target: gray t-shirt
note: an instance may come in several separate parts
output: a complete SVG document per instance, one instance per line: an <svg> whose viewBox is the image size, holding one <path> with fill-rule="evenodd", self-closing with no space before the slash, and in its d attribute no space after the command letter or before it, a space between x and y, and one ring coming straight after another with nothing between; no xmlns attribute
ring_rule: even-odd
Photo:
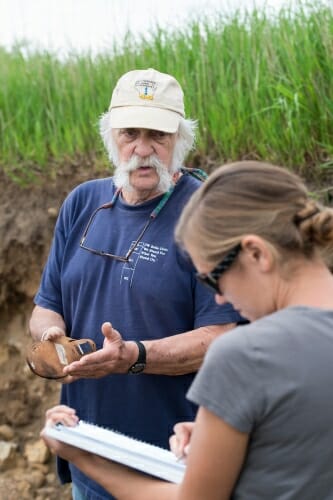
<svg viewBox="0 0 333 500"><path fill-rule="evenodd" d="M241 500L324 500L333 499L333 311L299 306L285 309L247 325L239 327L221 336L213 342L207 353L203 365L187 394L190 400L204 407L238 430L251 434L247 456L232 496L233 499Z"/></svg>

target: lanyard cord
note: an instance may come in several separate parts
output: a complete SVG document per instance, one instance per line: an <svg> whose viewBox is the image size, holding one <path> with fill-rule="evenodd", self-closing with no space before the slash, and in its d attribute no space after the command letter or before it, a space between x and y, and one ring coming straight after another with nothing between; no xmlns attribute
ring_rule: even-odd
<svg viewBox="0 0 333 500"><path fill-rule="evenodd" d="M157 218L158 215L169 199L175 188L174 184L163 196L159 203L158 204L152 211L149 216L149 220ZM121 192L121 188L118 188L115 192L110 202L107 203L103 205L103 208L113 208L113 207L118 199Z"/></svg>
<svg viewBox="0 0 333 500"><path fill-rule="evenodd" d="M156 219L159 214L164 207L171 196L175 188L176 184L174 184L163 196L158 205L154 208L150 214L148 219L141 232L138 239L141 239L143 235L152 221L152 220ZM203 182L207 177L206 172L198 168L191 168L183 167L179 170L184 174L188 174ZM117 188L110 202L103 205L99 208L113 208L121 193L122 188ZM96 213L100 209L96 209L91 218L89 222L83 237L81 241L84 241L90 224Z"/></svg>
<svg viewBox="0 0 333 500"><path fill-rule="evenodd" d="M155 219L158 215L169 199L175 188L176 184L175 184L166 192L156 207L154 208L149 217L151 219ZM201 169L197 168L182 167L180 170L183 174L188 174L199 180L203 182L207 179L208 176L206 172ZM118 199L121 192L122 188L117 188L110 202L106 203L102 208L112 208Z"/></svg>
<svg viewBox="0 0 333 500"><path fill-rule="evenodd" d="M199 168L181 167L181 172L184 174L188 174L201 181L202 182L204 182L208 177L207 173L203 170Z"/></svg>
<svg viewBox="0 0 333 500"><path fill-rule="evenodd" d="M96 250L85 245L85 241L87 237L89 229L98 211L104 209L112 208L115 204L121 192L121 188L116 189L110 202L106 203L95 209L89 219L80 241L80 246L86 250L98 255L107 256L123 262L127 262L145 233L152 221L157 218L157 217L171 196L175 188L176 184L174 184L163 196L157 205L152 211L149 216L134 244L130 247L125 256L114 255L110 253ZM199 169L181 169L182 173L191 175L201 180L205 180L202 178L207 174Z"/></svg>

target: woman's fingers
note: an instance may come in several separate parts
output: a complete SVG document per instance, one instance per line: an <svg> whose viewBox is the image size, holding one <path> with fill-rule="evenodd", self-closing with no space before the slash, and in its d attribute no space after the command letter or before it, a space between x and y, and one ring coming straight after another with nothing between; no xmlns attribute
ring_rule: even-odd
<svg viewBox="0 0 333 500"><path fill-rule="evenodd" d="M190 442L191 437L194 426L194 422L182 422L174 425L174 434L171 436L169 441L171 450L178 458L185 458L187 455L189 450Z"/></svg>
<svg viewBox="0 0 333 500"><path fill-rule="evenodd" d="M45 423L44 425L45 427L52 426L58 423L61 423L68 426L74 426L78 423L79 419L74 409L68 407L64 405L58 405L46 411Z"/></svg>

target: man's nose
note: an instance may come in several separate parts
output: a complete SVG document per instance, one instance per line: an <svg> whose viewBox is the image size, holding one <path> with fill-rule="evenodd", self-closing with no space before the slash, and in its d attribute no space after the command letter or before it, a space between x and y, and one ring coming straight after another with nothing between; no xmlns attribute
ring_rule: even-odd
<svg viewBox="0 0 333 500"><path fill-rule="evenodd" d="M147 157L154 153L154 149L153 144L150 138L145 136L141 136L136 139L135 147L135 151L134 152L139 156L143 158Z"/></svg>

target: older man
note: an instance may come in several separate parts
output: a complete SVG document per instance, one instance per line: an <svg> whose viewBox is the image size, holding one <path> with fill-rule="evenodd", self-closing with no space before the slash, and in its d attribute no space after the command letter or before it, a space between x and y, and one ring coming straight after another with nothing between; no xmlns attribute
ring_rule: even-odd
<svg viewBox="0 0 333 500"><path fill-rule="evenodd" d="M195 281L194 269L174 244L174 227L185 203L201 182L183 168L183 160L193 145L195 122L185 119L182 88L173 77L152 69L131 71L122 76L114 89L109 110L100 120L101 135L115 168L115 177L89 181L77 187L64 202L56 225L54 239L35 301L35 307L29 325L34 339L54 339L63 335L94 340L99 350L64 368L61 402L75 408L81 419L118 430L139 439L167 447L172 428L177 421L194 419L195 407L184 396L212 339L231 328L242 319L230 306L216 307L212 294ZM59 461L60 480L73 482L73 499L101 499L113 498L69 463Z"/></svg>

